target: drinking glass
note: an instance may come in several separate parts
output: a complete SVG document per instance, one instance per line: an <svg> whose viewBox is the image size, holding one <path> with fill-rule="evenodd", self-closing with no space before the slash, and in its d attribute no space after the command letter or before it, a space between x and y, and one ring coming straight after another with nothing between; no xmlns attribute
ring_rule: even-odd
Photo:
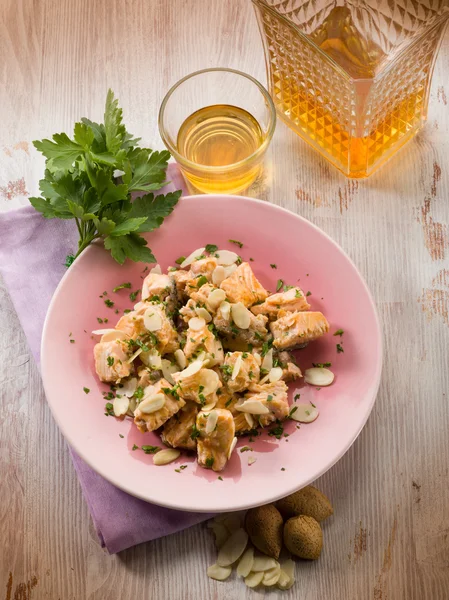
<svg viewBox="0 0 449 600"><path fill-rule="evenodd" d="M273 135L276 121L276 113L273 102L267 90L254 78L237 70L222 68L213 68L195 72L178 81L167 93L162 103L159 114L159 128L162 139L182 170L191 192L237 194L248 188L260 174L265 153Z"/></svg>

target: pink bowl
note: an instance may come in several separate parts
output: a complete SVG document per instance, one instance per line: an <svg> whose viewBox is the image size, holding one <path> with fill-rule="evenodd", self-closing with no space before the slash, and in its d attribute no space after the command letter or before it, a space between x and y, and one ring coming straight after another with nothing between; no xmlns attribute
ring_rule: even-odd
<svg viewBox="0 0 449 600"><path fill-rule="evenodd" d="M155 433L141 434L130 419L122 421L105 415L102 391L109 389L98 381L94 372L92 330L115 324L119 316L114 311L132 307L128 289L113 294L112 289L118 284L129 280L135 289L141 286L144 265L129 262L120 267L99 244L87 248L68 270L54 294L45 323L42 344L42 372L47 398L54 416L68 442L91 467L112 483L132 495L163 506L192 511L220 511L237 510L274 501L312 482L332 466L348 449L357 437L371 412L379 385L382 361L381 333L374 303L364 281L347 255L324 233L305 219L269 203L237 196L194 196L183 199L161 228L150 235L150 245L164 270L174 263L175 259L209 243L235 250L236 246L228 242L229 238L243 241L244 247L238 251L245 260L252 258L255 273L265 287L274 292L278 278L312 293L309 299L313 310L323 311L332 327L328 335L297 353L298 362L303 371L315 362L331 362L336 377L332 386L318 390L303 383L290 385L290 403L298 392L302 402L312 402L319 408L320 416L314 423L299 426L293 420L286 423L284 431L290 435L279 440L265 433L250 443L247 437L241 439L220 481L216 473L198 467L194 457L183 455L174 463L161 467L152 465L152 457L133 445L162 445ZM105 290L116 305L109 309L101 297ZM98 325L97 317L110 319L108 324ZM332 335L339 328L345 330L342 338ZM241 453L239 448L249 445L254 451ZM336 346L341 341L345 353L337 353ZM179 473L174 470L183 464L189 465ZM248 456L258 459L248 467ZM91 389L87 395L82 387Z"/></svg>

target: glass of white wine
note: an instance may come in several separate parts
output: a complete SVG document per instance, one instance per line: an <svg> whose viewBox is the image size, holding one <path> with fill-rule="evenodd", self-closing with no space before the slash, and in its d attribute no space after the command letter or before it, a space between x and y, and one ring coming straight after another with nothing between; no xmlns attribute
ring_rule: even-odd
<svg viewBox="0 0 449 600"><path fill-rule="evenodd" d="M247 189L260 174L265 153L275 129L276 115L274 105L268 92L256 79L239 71L225 68L215 68L195 72L183 78L172 87L163 100L159 114L159 130L165 144L178 163L187 181L191 192L237 194Z"/></svg>

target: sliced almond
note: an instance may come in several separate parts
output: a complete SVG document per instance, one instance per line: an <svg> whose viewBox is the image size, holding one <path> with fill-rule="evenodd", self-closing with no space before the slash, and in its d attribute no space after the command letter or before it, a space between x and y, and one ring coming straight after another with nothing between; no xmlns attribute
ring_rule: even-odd
<svg viewBox="0 0 449 600"><path fill-rule="evenodd" d="M145 398L144 398L139 405L139 411L145 414L150 414L155 412L161 409L165 404L166 400L165 395L161 393L158 393Z"/></svg>
<svg viewBox="0 0 449 600"><path fill-rule="evenodd" d="M268 375L269 379L270 382L273 383L280 380L283 374L283 371L281 367L276 367L271 369Z"/></svg>
<svg viewBox="0 0 449 600"><path fill-rule="evenodd" d="M179 377L176 378L178 379L184 379L193 375L200 371L203 366L203 361L201 360L196 360L190 364L187 368L180 372Z"/></svg>
<svg viewBox="0 0 449 600"><path fill-rule="evenodd" d="M241 302L231 305L231 312L233 320L237 327L245 330L249 328L251 321L251 313Z"/></svg>
<svg viewBox="0 0 449 600"><path fill-rule="evenodd" d="M237 569L237 574L242 577L247 577L251 571L254 559L254 548L251 546L246 549L239 562Z"/></svg>
<svg viewBox="0 0 449 600"><path fill-rule="evenodd" d="M281 568L286 574L289 578L290 579L294 579L295 564L293 560L291 559L287 559L280 564Z"/></svg>
<svg viewBox="0 0 449 600"><path fill-rule="evenodd" d="M261 368L267 371L271 371L273 367L273 349L271 348L264 356L261 364Z"/></svg>
<svg viewBox="0 0 449 600"><path fill-rule="evenodd" d="M256 351L253 355L255 360L259 367L261 366L262 360L261 355L257 352Z"/></svg>
<svg viewBox="0 0 449 600"><path fill-rule="evenodd" d="M226 294L223 290L219 289L215 289L210 292L210 293L207 299L207 303L211 308L212 310L216 310L226 298Z"/></svg>
<svg viewBox="0 0 449 600"><path fill-rule="evenodd" d="M220 265L216 267L212 273L212 283L217 286L219 286L224 279L226 278L226 274L225 269L223 266Z"/></svg>
<svg viewBox="0 0 449 600"><path fill-rule="evenodd" d="M304 379L307 384L323 387L331 385L334 380L335 376L333 372L326 368L316 367L305 370Z"/></svg>
<svg viewBox="0 0 449 600"><path fill-rule="evenodd" d="M219 376L215 371L208 369L204 369L200 374L198 384L203 386L203 394L207 397L217 391L220 386L220 380Z"/></svg>
<svg viewBox="0 0 449 600"><path fill-rule="evenodd" d="M230 534L228 530L223 523L212 523L212 530L214 534L215 538L215 543L218 550L221 548L228 538L229 538Z"/></svg>
<svg viewBox="0 0 449 600"><path fill-rule="evenodd" d="M235 408L240 411L246 413L250 413L251 415L255 415L268 414L269 410L263 403L257 400L246 400L239 406L236 405Z"/></svg>
<svg viewBox="0 0 449 600"><path fill-rule="evenodd" d="M253 588L256 587L262 582L264 575L263 571L259 572L253 572L253 571L249 573L249 574L244 580L247 587Z"/></svg>
<svg viewBox="0 0 449 600"><path fill-rule="evenodd" d="M248 542L248 535L244 529L240 528L230 536L218 553L217 562L220 566L230 566L237 560L238 560L245 550Z"/></svg>
<svg viewBox="0 0 449 600"><path fill-rule="evenodd" d="M174 353L175 358L178 363L179 367L183 370L186 368L187 364L187 360L185 355L182 349L177 349Z"/></svg>
<svg viewBox="0 0 449 600"><path fill-rule="evenodd" d="M132 397L133 398L129 399L129 405L128 410L126 414L131 417L134 417L134 412L136 408L137 404L137 400L136 399Z"/></svg>
<svg viewBox="0 0 449 600"><path fill-rule="evenodd" d="M252 429L254 428L255 423L253 418L252 415L248 413L244 413L245 418L249 427Z"/></svg>
<svg viewBox="0 0 449 600"><path fill-rule="evenodd" d="M258 460L254 457L249 455L247 463L249 467L250 466L256 462Z"/></svg>
<svg viewBox="0 0 449 600"><path fill-rule="evenodd" d="M240 371L243 362L241 353L239 354L235 362L232 373L231 380L234 381L237 377Z"/></svg>
<svg viewBox="0 0 449 600"><path fill-rule="evenodd" d="M201 408L201 412L206 413L207 413L214 409L216 405L217 401L218 400L215 400L205 405Z"/></svg>
<svg viewBox="0 0 449 600"><path fill-rule="evenodd" d="M179 450L173 449L164 449L156 453L153 457L153 464L159 466L165 465L171 463L179 457L181 453Z"/></svg>
<svg viewBox="0 0 449 600"><path fill-rule="evenodd" d="M104 329L100 329L94 330L91 332L93 335L97 335L101 336L106 335L110 333L116 333L116 330L112 328L108 328Z"/></svg>
<svg viewBox="0 0 449 600"><path fill-rule="evenodd" d="M311 404L295 404L290 412L290 418L296 421L304 423L310 423L317 419L319 412L316 406L314 406Z"/></svg>
<svg viewBox="0 0 449 600"><path fill-rule="evenodd" d="M226 278L227 278L235 272L237 268L237 266L235 263L225 267L225 274Z"/></svg>
<svg viewBox="0 0 449 600"><path fill-rule="evenodd" d="M232 453L234 450L237 443L237 437L234 437L232 441L227 455L227 457L228 461L231 457Z"/></svg>
<svg viewBox="0 0 449 600"><path fill-rule="evenodd" d="M218 416L218 415L217 411L213 410L208 414L208 416L205 429L205 433L209 435L210 434L214 431L217 424Z"/></svg>
<svg viewBox="0 0 449 600"><path fill-rule="evenodd" d="M144 316L144 325L147 330L151 332L159 331L162 327L162 319L159 313L155 311L155 309L150 307L145 311Z"/></svg>
<svg viewBox="0 0 449 600"><path fill-rule="evenodd" d="M269 374L265 375L261 380L260 378L259 385L262 385L266 383L267 381L268 383L269 378Z"/></svg>
<svg viewBox="0 0 449 600"><path fill-rule="evenodd" d="M230 314L231 306L229 302L223 301L219 306L219 308L221 315L223 319L227 320L230 318Z"/></svg>
<svg viewBox="0 0 449 600"><path fill-rule="evenodd" d="M282 562L281 565L281 572L280 577L277 584L279 588L283 590L287 590L291 588L295 581L294 571L295 567L295 563L290 559Z"/></svg>
<svg viewBox="0 0 449 600"><path fill-rule="evenodd" d="M195 331L201 331L205 328L206 324L206 323L205 319L197 317L194 317L189 320L188 325L190 330Z"/></svg>
<svg viewBox="0 0 449 600"><path fill-rule="evenodd" d="M223 581L227 579L230 575L232 571L232 567L225 567L215 564L207 568L207 573L208 577L219 581Z"/></svg>
<svg viewBox="0 0 449 600"><path fill-rule="evenodd" d="M274 559L263 555L255 556L252 568L252 572L263 572L277 567L278 562Z"/></svg>
<svg viewBox="0 0 449 600"><path fill-rule="evenodd" d="M132 363L135 359L136 358L142 353L142 348L138 348L130 357L127 362L130 363Z"/></svg>
<svg viewBox="0 0 449 600"><path fill-rule="evenodd" d="M120 330L112 330L107 333L103 335L102 336L100 340L101 343L119 340L125 340L129 339L129 336L124 332Z"/></svg>
<svg viewBox="0 0 449 600"><path fill-rule="evenodd" d="M198 257L202 255L205 250L205 248L198 248L198 249L192 252L189 256L185 258L185 260L181 263L180 268L184 269L186 267L193 263Z"/></svg>
<svg viewBox="0 0 449 600"><path fill-rule="evenodd" d="M152 369L157 370L161 368L162 361L161 357L157 351L151 350L148 352L141 352L140 359L144 365Z"/></svg>
<svg viewBox="0 0 449 600"><path fill-rule="evenodd" d="M173 364L170 360L166 359L161 359L161 367L164 378L172 385L174 385L175 381L173 378L173 374L178 373L180 370L178 364Z"/></svg>
<svg viewBox="0 0 449 600"><path fill-rule="evenodd" d="M277 584L279 589L284 590L288 589L287 587L290 581L290 579L286 573L281 569L280 571L279 578Z"/></svg>
<svg viewBox="0 0 449 600"><path fill-rule="evenodd" d="M218 265L223 265L227 266L232 264L236 262L239 258L239 257L235 252L227 250L218 250L215 255L216 256Z"/></svg>
<svg viewBox="0 0 449 600"><path fill-rule="evenodd" d="M208 311L204 308L200 307L195 309L195 311L198 317L208 323L212 321L212 317Z"/></svg>
<svg viewBox="0 0 449 600"><path fill-rule="evenodd" d="M123 416L127 413L129 406L129 397L120 394L114 398L113 403L113 407L114 415L117 417Z"/></svg>
<svg viewBox="0 0 449 600"><path fill-rule="evenodd" d="M269 587L275 585L278 581L280 577L281 570L279 564L274 568L264 572L264 576L262 582L263 586Z"/></svg>
<svg viewBox="0 0 449 600"><path fill-rule="evenodd" d="M133 377L123 382L121 387L117 390L120 395L128 397L128 398L133 396L136 390L137 386L137 379Z"/></svg>
<svg viewBox="0 0 449 600"><path fill-rule="evenodd" d="M158 274L162 274L162 272L161 268L159 264L157 264L148 272L151 273Z"/></svg>

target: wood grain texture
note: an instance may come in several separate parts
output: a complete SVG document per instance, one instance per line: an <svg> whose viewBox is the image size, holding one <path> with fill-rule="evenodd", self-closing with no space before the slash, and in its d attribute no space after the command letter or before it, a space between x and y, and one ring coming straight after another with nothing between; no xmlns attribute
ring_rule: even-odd
<svg viewBox="0 0 449 600"><path fill-rule="evenodd" d="M280 122L269 151L265 175L251 193L301 214L328 232L350 255L361 270L377 302L385 334L385 364L379 396L369 422L345 457L316 483L334 502L335 517L325 524L325 549L319 562L297 564L297 585L282 597L312 600L446 600L449 596L449 360L449 202L449 39L446 35L436 66L428 125L393 161L367 181L347 181ZM157 131L157 111L166 89L182 76L196 69L218 65L236 67L265 81L262 47L250 0L26 0L2 0L0 11L0 105L2 109L1 147L67 130L78 116L100 117L107 87L112 87L120 100L130 129L155 147L162 147ZM46 405L41 382L6 290L0 285L0 540L0 597L9 600L111 600L137 597L194 600L260 597L263 592L249 591L236 579L224 584L208 580L205 572L216 556L211 537L204 525L109 557L99 546L65 444Z"/></svg>

